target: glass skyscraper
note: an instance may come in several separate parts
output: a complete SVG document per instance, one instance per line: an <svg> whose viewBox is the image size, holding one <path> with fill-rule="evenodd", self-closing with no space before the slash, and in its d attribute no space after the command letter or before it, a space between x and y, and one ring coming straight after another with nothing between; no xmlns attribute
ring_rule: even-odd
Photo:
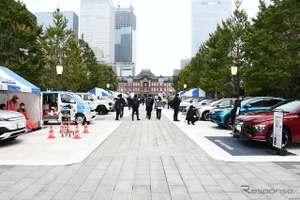
<svg viewBox="0 0 300 200"><path fill-rule="evenodd" d="M136 17L134 14L132 5L128 8L121 8L119 6L116 10L115 15L115 62L131 62L135 63L136 55L135 49L136 41Z"/></svg>
<svg viewBox="0 0 300 200"><path fill-rule="evenodd" d="M192 57L194 57L198 51L198 50L202 43L209 39L209 34L214 33L215 29L216 31L217 24L221 23L221 21L226 19L231 16L234 6L234 0L192 0L191 11L191 18L192 22L191 24L192 42L191 47Z"/></svg>
<svg viewBox="0 0 300 200"><path fill-rule="evenodd" d="M79 19L75 12L71 11L65 11L60 13L68 20L67 27L67 29L72 29L74 32L76 36L76 38L78 38L79 26ZM53 18L54 12L38 12L34 14L37 18L38 25L42 26L44 30L50 26L54 27L54 16Z"/></svg>
<svg viewBox="0 0 300 200"><path fill-rule="evenodd" d="M121 9L119 5L115 13L115 63L112 65L114 70L118 76L130 76L128 75L134 76L135 74L136 50L136 17L134 14L134 10L132 6L128 8L122 8Z"/></svg>
<svg viewBox="0 0 300 200"><path fill-rule="evenodd" d="M115 40L114 36L115 12L115 8L111 0L81 0L80 8L81 12L80 17L80 32L83 36L84 40L89 43L90 46L94 52L97 59L100 63L109 64L114 62L114 48Z"/></svg>

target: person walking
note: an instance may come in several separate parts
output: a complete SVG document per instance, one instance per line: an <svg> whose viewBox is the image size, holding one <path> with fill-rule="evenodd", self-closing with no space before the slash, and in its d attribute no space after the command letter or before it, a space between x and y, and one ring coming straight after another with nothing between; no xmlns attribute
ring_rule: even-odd
<svg viewBox="0 0 300 200"><path fill-rule="evenodd" d="M170 103L171 99L168 95L167 100L167 107L169 110L170 106Z"/></svg>
<svg viewBox="0 0 300 200"><path fill-rule="evenodd" d="M176 94L172 102L173 102L173 110L174 108L173 121L181 121L179 120L178 120L178 116L179 108L181 101L180 97L179 99L179 94Z"/></svg>
<svg viewBox="0 0 300 200"><path fill-rule="evenodd" d="M130 95L129 95L127 99L128 107L129 111L131 109L132 105L132 99Z"/></svg>
<svg viewBox="0 0 300 200"><path fill-rule="evenodd" d="M19 99L18 95L13 95L12 99L8 101L7 102L6 106L6 110L17 111L18 109L18 104L17 99Z"/></svg>
<svg viewBox="0 0 300 200"><path fill-rule="evenodd" d="M148 96L145 101L146 107L146 111L147 115L146 113L146 119L147 117L150 121L151 117L151 113L153 109L154 100L153 99L151 95L152 94L148 94Z"/></svg>
<svg viewBox="0 0 300 200"><path fill-rule="evenodd" d="M115 106L116 116L115 120L119 120L121 112L122 106L125 106L121 104L123 103L122 102L121 98L122 96L123 95L119 94L116 99L115 102Z"/></svg>
<svg viewBox="0 0 300 200"><path fill-rule="evenodd" d="M117 95L120 97L121 104L120 113L120 118L122 118L124 113L124 108L126 103L124 97L123 99L122 94Z"/></svg>
<svg viewBox="0 0 300 200"><path fill-rule="evenodd" d="M190 105L189 109L188 109L186 117L187 123L189 126L191 121L192 125L195 125L195 122L199 120L198 119L196 108L192 105Z"/></svg>
<svg viewBox="0 0 300 200"><path fill-rule="evenodd" d="M158 97L158 98L155 102L154 108L156 109L156 118L160 120L161 119L161 115L162 109L164 106L163 102L160 100L162 100L161 97Z"/></svg>
<svg viewBox="0 0 300 200"><path fill-rule="evenodd" d="M235 120L236 118L239 114L241 106L241 100L239 100L239 96L237 94L233 94L232 96L233 104L233 109L230 111L231 115L231 119L232 131L231 133L233 137L237 137L235 131L236 131L235 128Z"/></svg>
<svg viewBox="0 0 300 200"><path fill-rule="evenodd" d="M140 120L139 115L139 105L140 103L138 99L137 100L137 95L135 94L133 99L131 100L132 114L132 121L134 121L134 114L136 114L137 118L137 120Z"/></svg>

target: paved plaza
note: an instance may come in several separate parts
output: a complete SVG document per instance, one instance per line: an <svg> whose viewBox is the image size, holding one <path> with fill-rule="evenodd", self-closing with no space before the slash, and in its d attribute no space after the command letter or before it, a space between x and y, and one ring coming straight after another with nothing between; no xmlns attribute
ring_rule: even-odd
<svg viewBox="0 0 300 200"><path fill-rule="evenodd" d="M90 133L86 135L81 134L82 139L63 138L56 134L56 139L47 139L49 127L34 133L25 135L7 144L2 141L0 145L0 197L5 200L10 199L62 200L69 199L87 200L91 199L100 200L119 200L126 199L159 200L176 199L180 200L191 199L200 200L231 199L235 200L252 199L300 199L300 162L296 147L294 155L288 156L232 156L199 135L207 134L207 136L224 136L224 130L203 127L206 122L199 122L194 126L184 124L184 115L179 116L180 122L171 122L173 111L169 109L164 109L162 119L157 121L154 112L151 121L145 118L144 107L140 107L140 113L141 121L131 121L130 111L126 108L124 117L119 121L114 121L114 113L104 116L98 116L94 123L89 126ZM58 132L59 125L54 127L54 133Z"/></svg>

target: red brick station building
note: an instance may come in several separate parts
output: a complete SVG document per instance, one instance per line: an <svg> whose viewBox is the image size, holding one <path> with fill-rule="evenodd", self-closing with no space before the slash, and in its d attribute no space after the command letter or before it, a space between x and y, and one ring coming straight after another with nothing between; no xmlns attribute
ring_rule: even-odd
<svg viewBox="0 0 300 200"><path fill-rule="evenodd" d="M140 73L135 76L120 76L117 78L118 84L118 91L122 93L127 94L133 93L138 94L139 97L144 97L150 94L154 95L163 94L164 98L166 96L171 96L175 95L176 92L172 86L173 78L172 76L156 76L148 69L143 69Z"/></svg>

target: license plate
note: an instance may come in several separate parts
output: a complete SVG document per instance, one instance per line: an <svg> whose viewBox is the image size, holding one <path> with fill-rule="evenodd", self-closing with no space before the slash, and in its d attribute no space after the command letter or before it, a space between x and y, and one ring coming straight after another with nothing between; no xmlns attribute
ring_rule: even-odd
<svg viewBox="0 0 300 200"><path fill-rule="evenodd" d="M24 128L25 127L25 123L23 122L19 122L17 125L18 128Z"/></svg>

